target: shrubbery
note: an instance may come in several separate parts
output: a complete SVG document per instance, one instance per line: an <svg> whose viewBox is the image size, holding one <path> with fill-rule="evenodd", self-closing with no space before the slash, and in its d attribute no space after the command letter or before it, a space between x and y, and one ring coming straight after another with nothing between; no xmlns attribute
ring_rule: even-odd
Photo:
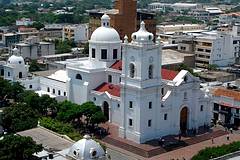
<svg viewBox="0 0 240 160"><path fill-rule="evenodd" d="M191 159L193 160L205 160L218 157L234 152L239 151L240 147L240 142L233 142L233 143L226 145L224 145L216 147L206 148L200 151L198 151L200 152Z"/></svg>
<svg viewBox="0 0 240 160"><path fill-rule="evenodd" d="M60 134L67 135L69 137L74 140L78 140L82 138L82 136L73 128L71 124L61 122L48 117L42 117L40 120L40 125L48 129L58 133Z"/></svg>

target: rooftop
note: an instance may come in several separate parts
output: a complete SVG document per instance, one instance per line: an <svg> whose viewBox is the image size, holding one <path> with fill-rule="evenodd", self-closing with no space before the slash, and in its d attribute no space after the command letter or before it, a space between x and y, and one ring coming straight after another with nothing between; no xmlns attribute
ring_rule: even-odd
<svg viewBox="0 0 240 160"><path fill-rule="evenodd" d="M237 101L240 101L240 92L238 91L233 90L224 88L225 87L220 87L218 88L213 90L213 95L216 96L222 96L231 98Z"/></svg>
<svg viewBox="0 0 240 160"><path fill-rule="evenodd" d="M45 149L52 149L56 151L59 151L72 146L73 144L73 142L69 140L62 138L58 135L57 135L53 132L51 132L43 128L39 127L37 128L35 128L19 132L16 134L23 136L28 136L32 138L37 144L42 144Z"/></svg>

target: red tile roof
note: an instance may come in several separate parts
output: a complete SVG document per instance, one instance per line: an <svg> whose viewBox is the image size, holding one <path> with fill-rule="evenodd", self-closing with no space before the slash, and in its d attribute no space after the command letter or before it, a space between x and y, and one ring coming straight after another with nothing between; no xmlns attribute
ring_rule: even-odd
<svg viewBox="0 0 240 160"><path fill-rule="evenodd" d="M120 97L120 87L119 85L115 85L110 83L103 82L105 83L103 83L95 89L93 90L100 92L107 92L111 95L115 96Z"/></svg>
<svg viewBox="0 0 240 160"><path fill-rule="evenodd" d="M169 80L173 80L176 76L178 73L177 71L170 70L166 69L162 69L161 73L162 75L162 79ZM121 72L122 68L122 62L121 60L117 60L116 62L112 64L113 65L109 67L113 69L120 70Z"/></svg>
<svg viewBox="0 0 240 160"><path fill-rule="evenodd" d="M172 80L177 76L178 72L176 71L166 69L162 69L161 71L162 79L168 80Z"/></svg>
<svg viewBox="0 0 240 160"><path fill-rule="evenodd" d="M110 68L118 70L122 70L122 61L121 60L117 60L114 64L113 63L111 67L110 65Z"/></svg>
<svg viewBox="0 0 240 160"><path fill-rule="evenodd" d="M213 95L216 96L223 96L231 98L237 101L240 101L240 92L238 91L231 90L229 89L222 88L218 88L214 90L213 91Z"/></svg>

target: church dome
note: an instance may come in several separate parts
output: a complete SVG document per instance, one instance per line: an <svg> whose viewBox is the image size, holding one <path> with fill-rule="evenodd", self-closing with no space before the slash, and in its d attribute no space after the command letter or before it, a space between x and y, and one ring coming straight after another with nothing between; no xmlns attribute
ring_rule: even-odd
<svg viewBox="0 0 240 160"><path fill-rule="evenodd" d="M90 138L90 136L86 135L85 134L84 138L73 144L73 145L69 150L68 154L66 155L74 159L78 160L82 160L82 159L86 160L90 160L94 159L101 158L105 157L105 153L103 149L100 145L100 144Z"/></svg>
<svg viewBox="0 0 240 160"><path fill-rule="evenodd" d="M145 25L145 24L142 20L140 27L140 29L136 32L133 33L131 37L133 42L142 43L153 43L154 35L146 30Z"/></svg>
<svg viewBox="0 0 240 160"><path fill-rule="evenodd" d="M101 27L97 28L92 34L91 39L90 37L90 41L105 42L120 42L120 37L118 33L114 28L110 27L110 17L108 15L104 14L101 18Z"/></svg>
<svg viewBox="0 0 240 160"><path fill-rule="evenodd" d="M25 65L25 63L23 58L24 57L13 55L10 57L9 58L7 62L8 64L21 65Z"/></svg>

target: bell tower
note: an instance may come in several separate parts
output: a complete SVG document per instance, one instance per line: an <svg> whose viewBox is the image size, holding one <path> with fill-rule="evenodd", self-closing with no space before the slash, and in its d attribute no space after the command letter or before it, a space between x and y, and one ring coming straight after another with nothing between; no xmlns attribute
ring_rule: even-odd
<svg viewBox="0 0 240 160"><path fill-rule="evenodd" d="M146 141L158 136L159 135L159 131L157 127L158 119L158 114L160 110L161 102L161 46L159 41L156 43L153 42L154 35L145 30L145 22L141 22L141 27L137 32L133 33L131 37L132 40L129 44L127 36L125 36L123 46L123 68L121 78L122 78L121 85L121 115L122 119L119 130L119 136L125 138L129 139L138 143L143 143Z"/></svg>

